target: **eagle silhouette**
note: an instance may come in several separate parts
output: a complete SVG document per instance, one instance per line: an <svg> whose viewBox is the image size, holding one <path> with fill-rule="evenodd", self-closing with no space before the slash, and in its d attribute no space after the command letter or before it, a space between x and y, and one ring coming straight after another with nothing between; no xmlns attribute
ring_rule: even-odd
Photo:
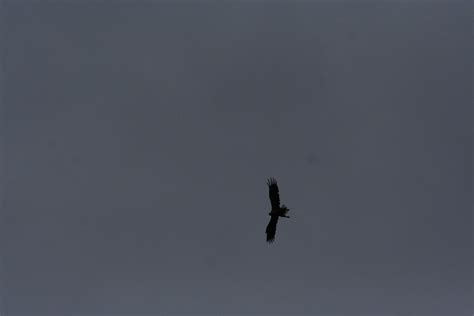
<svg viewBox="0 0 474 316"><path fill-rule="evenodd" d="M270 243L274 241L275 237L277 224L279 217L283 217L290 218L287 215L290 209L283 204L280 207L279 187L278 189L277 181L273 178L267 179L267 184L269 188L269 196L271 203L271 210L269 214L271 218L266 228L266 241Z"/></svg>

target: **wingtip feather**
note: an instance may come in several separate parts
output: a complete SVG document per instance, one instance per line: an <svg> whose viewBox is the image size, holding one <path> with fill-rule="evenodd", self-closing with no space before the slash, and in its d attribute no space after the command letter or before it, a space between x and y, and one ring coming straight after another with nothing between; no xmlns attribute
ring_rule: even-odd
<svg viewBox="0 0 474 316"><path fill-rule="evenodd" d="M277 184L277 182L275 178L273 177L271 177L267 179L267 185L270 185L268 186L272 185Z"/></svg>

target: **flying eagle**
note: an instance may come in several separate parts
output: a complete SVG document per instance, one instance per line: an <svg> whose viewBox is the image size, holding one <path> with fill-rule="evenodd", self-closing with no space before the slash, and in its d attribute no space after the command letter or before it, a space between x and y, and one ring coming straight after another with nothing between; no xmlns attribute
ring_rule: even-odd
<svg viewBox="0 0 474 316"><path fill-rule="evenodd" d="M271 203L271 210L269 214L271 217L270 221L266 228L266 241L270 243L274 241L275 237L277 224L279 217L283 217L290 218L287 215L290 209L283 204L280 207L279 187L278 189L277 181L273 178L267 179L267 184L269 188L269 196Z"/></svg>

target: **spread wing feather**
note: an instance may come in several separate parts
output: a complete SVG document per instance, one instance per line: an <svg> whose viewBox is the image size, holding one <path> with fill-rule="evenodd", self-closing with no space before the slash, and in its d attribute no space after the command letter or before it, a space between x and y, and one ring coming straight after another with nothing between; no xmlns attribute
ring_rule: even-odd
<svg viewBox="0 0 474 316"><path fill-rule="evenodd" d="M272 210L276 210L279 209L280 205L279 189L278 188L277 181L273 178L271 178L267 180L267 184L269 188L269 197L271 202Z"/></svg>

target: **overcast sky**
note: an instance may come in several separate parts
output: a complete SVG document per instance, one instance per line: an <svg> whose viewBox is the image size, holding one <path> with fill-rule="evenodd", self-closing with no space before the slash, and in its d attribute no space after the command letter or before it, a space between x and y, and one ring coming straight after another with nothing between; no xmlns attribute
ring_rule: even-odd
<svg viewBox="0 0 474 316"><path fill-rule="evenodd" d="M2 1L2 81L1 160L2 207L0 215L0 311L5 315L321 315L470 315L472 311L472 33L470 1L331 2L327 1L232 2L90 1L11 1ZM280 219L274 245L264 242L269 209L267 177L278 179L282 202L289 206L291 219Z"/></svg>

